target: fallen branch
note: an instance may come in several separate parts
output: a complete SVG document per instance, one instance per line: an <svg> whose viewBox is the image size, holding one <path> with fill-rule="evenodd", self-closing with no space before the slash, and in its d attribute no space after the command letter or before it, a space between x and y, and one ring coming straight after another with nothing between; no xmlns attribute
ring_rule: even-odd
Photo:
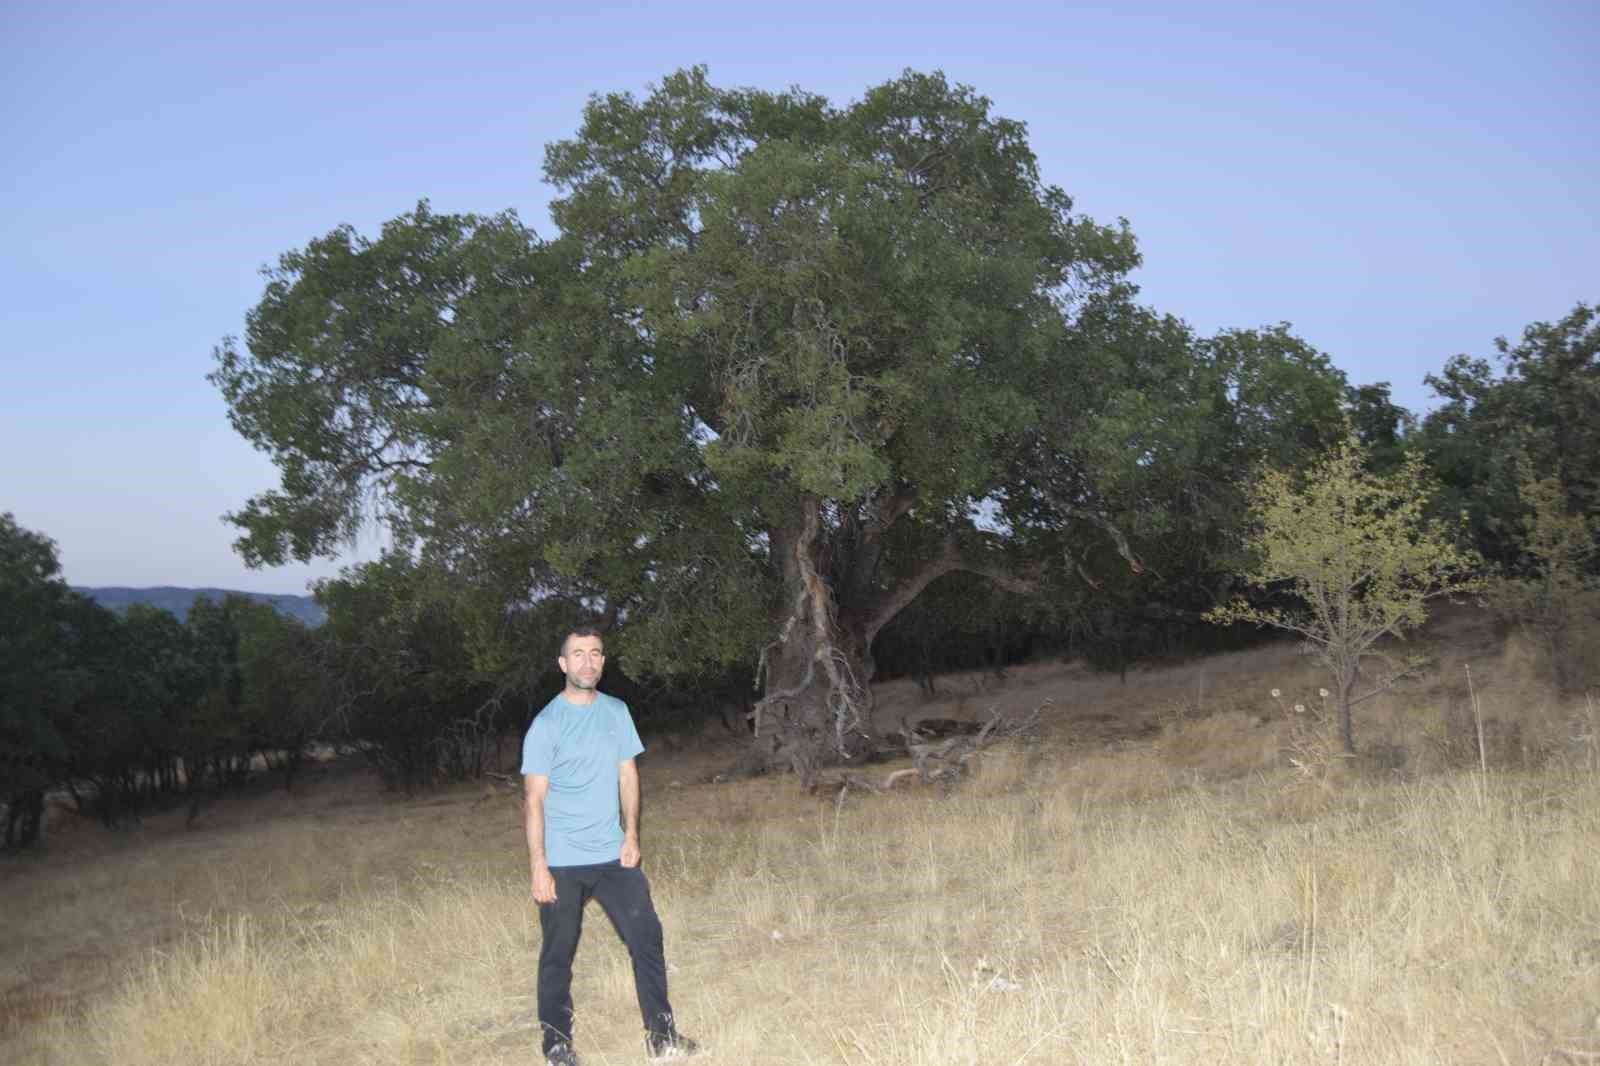
<svg viewBox="0 0 1600 1066"><path fill-rule="evenodd" d="M835 793L835 802L841 804L851 790L880 794L892 791L899 782L913 778L923 785L936 784L949 788L968 772L971 761L985 750L1005 741L1030 738L1035 734L1043 713L1052 704L1049 699L1028 711L1022 712L995 710L981 727L972 733L950 737L936 743L908 743L907 748L915 766L892 771L880 780L857 772L836 772L817 775L807 788L811 793Z"/></svg>

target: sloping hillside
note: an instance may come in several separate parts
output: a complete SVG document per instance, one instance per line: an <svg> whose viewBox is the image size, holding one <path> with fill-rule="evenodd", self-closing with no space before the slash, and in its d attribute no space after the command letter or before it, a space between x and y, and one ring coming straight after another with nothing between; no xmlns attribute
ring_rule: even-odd
<svg viewBox="0 0 1600 1066"><path fill-rule="evenodd" d="M1048 709L1037 743L994 750L953 793L915 787L839 800L802 794L792 777L720 779L739 743L714 722L701 739L647 737L644 855L666 931L675 1010L718 1061L773 1066L1143 1062L1324 1064L1587 1062L1599 1060L1600 867L1591 859L1600 810L1600 703L1554 695L1519 642L1497 637L1481 612L1451 612L1414 643L1433 660L1427 675L1359 709L1357 758L1340 755L1314 663L1287 643L1107 677L1054 661L992 675L944 675L931 699L906 682L881 686L877 698L893 720L976 717L1016 700ZM116 834L63 814L39 852L0 866L0 1060L26 1066L168 1064L528 1063L537 1057L533 964L538 943L515 776L404 797L386 792L359 761L313 767L292 794L258 781L191 818L177 809ZM596 1064L639 1061L638 1021L627 954L595 913L575 967L580 1053Z"/></svg>

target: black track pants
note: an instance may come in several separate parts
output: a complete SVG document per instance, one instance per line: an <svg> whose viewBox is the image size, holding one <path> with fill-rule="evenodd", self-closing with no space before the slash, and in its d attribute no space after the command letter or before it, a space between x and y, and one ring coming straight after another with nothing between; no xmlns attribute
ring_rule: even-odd
<svg viewBox="0 0 1600 1066"><path fill-rule="evenodd" d="M630 955L639 1007L646 1032L661 1034L672 1032L672 1012L669 1001L662 929L651 899L648 882L641 868L627 868L616 861L602 864L550 868L556 884L557 902L538 906L542 936L538 975L538 1011L546 1053L558 1044L570 1044L573 1036L572 966L581 934L583 909L591 897L597 900L617 930Z"/></svg>

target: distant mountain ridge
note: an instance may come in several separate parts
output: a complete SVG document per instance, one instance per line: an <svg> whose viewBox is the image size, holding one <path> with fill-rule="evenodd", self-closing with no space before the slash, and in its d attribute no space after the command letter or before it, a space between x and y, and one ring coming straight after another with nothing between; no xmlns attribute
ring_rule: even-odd
<svg viewBox="0 0 1600 1066"><path fill-rule="evenodd" d="M171 612L181 621L185 620L189 609L197 596L220 604L227 595L236 595L271 605L283 614L297 618L309 626L320 626L325 619L325 614L310 595L272 594L213 588L195 588L164 586L147 588L74 586L75 591L88 596L102 606L121 614L134 604L145 604Z"/></svg>

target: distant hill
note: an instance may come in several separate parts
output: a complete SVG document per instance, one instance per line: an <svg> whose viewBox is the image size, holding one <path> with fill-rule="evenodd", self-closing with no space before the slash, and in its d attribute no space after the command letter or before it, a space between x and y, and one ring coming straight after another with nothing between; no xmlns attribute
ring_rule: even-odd
<svg viewBox="0 0 1600 1066"><path fill-rule="evenodd" d="M79 587L74 590L91 598L101 605L120 614L134 604L145 604L169 611L183 622L196 596L220 603L227 595L237 595L272 605L283 614L297 618L311 626L319 626L325 619L325 614L310 595L270 594L213 588L158 587L148 588L106 587Z"/></svg>

